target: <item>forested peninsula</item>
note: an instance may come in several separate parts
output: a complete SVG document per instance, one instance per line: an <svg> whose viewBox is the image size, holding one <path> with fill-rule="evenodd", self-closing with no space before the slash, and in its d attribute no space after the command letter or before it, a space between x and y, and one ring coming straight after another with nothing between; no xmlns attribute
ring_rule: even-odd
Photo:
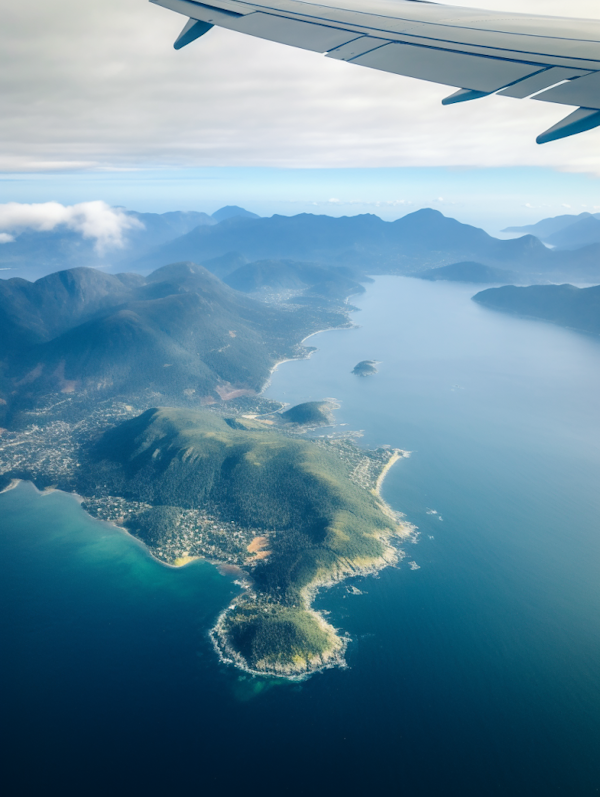
<svg viewBox="0 0 600 797"><path fill-rule="evenodd" d="M272 428L256 420L240 418L230 420L208 411L155 408L106 432L92 448L80 479L79 492L91 497L86 505L90 511L108 501L124 501L123 526L146 543L153 554L169 564L182 564L197 556L238 565L247 589L222 613L211 633L215 646L223 658L250 672L296 678L342 662L346 641L311 605L315 590L351 575L373 572L397 560L401 554L393 541L409 536L412 530L382 502L377 489L381 475L400 452L391 449L363 450L348 439L304 439Z"/></svg>

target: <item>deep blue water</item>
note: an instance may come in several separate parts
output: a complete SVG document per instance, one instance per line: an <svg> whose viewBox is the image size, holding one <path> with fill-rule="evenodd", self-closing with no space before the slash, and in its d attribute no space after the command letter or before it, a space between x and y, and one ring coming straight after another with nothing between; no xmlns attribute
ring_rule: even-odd
<svg viewBox="0 0 600 797"><path fill-rule="evenodd" d="M8 777L12 768L19 779L18 795L59 788L63 794L117 793L226 794L372 794L496 796L595 795L600 788L600 373L600 341L549 325L496 314L470 302L473 288L398 278L379 278L358 301L357 329L322 333L309 341L319 349L310 360L281 365L266 394L291 403L334 396L342 403L336 419L364 432L364 445L392 444L415 452L393 468L384 485L384 497L421 529L420 541L406 551L421 567L412 572L407 563L355 584L366 594L350 596L343 585L319 596L318 606L331 611L331 622L352 634L347 670L329 671L297 686L247 678L217 662L205 632L238 588L206 562L175 571L156 564L134 540L86 516L72 497L57 493L41 496L29 484L0 496L3 702ZM349 372L359 359L380 359L379 375L361 380Z"/></svg>

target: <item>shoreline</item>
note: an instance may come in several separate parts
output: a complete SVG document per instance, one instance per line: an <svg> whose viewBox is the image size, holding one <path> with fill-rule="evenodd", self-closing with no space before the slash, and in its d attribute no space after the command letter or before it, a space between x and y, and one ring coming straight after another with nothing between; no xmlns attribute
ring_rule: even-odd
<svg viewBox="0 0 600 797"><path fill-rule="evenodd" d="M320 579L316 579L302 591L304 609L315 617L321 626L333 633L338 645L331 650L331 654L325 661L321 660L312 667L307 667L295 673L290 666L290 671L285 672L274 669L258 670L251 667L246 660L233 646L227 634L225 623L228 613L236 607L240 597L234 599L219 615L209 635L217 656L222 663L233 666L253 676L278 678L296 682L305 680L313 675L335 667L348 668L345 653L351 638L328 623L323 614L314 609L312 605L319 591L332 588L349 578L358 578L376 575L387 567L397 565L407 555L402 551L394 547L391 541L395 537L407 541L414 540L417 527L400 519L405 516L396 512L381 498L380 490L386 476L397 461L410 456L410 452L400 449L395 449L380 473L372 493L378 498L381 509L394 524L396 532L382 533L378 539L385 545L385 551L380 557L361 564L354 564L349 560L344 564L341 560L337 570ZM251 588L247 587L245 593L251 593Z"/></svg>
<svg viewBox="0 0 600 797"><path fill-rule="evenodd" d="M392 522L393 528L377 536L384 546L383 554L375 559L356 562L347 559L338 561L335 568L317 578L302 591L303 609L312 616L331 638L331 646L321 655L306 658L301 664L291 664L262 669L254 668L232 645L226 629L227 616L236 606L240 600L253 600L253 585L250 573L243 571L238 582L242 590L219 615L208 633L220 663L234 666L238 669L254 677L268 677L297 682L303 681L315 674L329 669L348 667L345 656L350 639L349 635L331 625L322 613L313 608L314 600L320 591L334 587L349 578L362 578L375 575L385 568L398 564L405 556L403 551L394 546L393 540L409 540L416 530L414 526L402 521L402 514L394 511L381 497L381 487L387 475L395 463L411 453L400 449L393 449L378 475L375 487L370 490L377 498L382 511ZM155 556L150 547L124 527L113 522L99 518L84 510L91 519L124 534L141 547L148 556L162 566L178 570L197 560L203 560L218 568L223 562L196 556L180 556L172 562L167 562ZM77 493L60 491L75 498L80 505L86 499ZM30 482L39 495L48 494L56 489L39 490L34 482ZM14 479L3 492L18 486L24 480Z"/></svg>
<svg viewBox="0 0 600 797"><path fill-rule="evenodd" d="M374 494L381 498L381 490L384 480L395 463L401 459L409 456L411 452L407 452L401 449L394 449L391 457L381 471L377 479L375 487L373 490Z"/></svg>
<svg viewBox="0 0 600 797"><path fill-rule="evenodd" d="M147 553L150 558L162 566L172 569L178 570L196 561L204 561L218 568L223 563L217 560L212 560L199 556L181 557L173 563L166 562L153 554L151 548L140 539L130 532L126 527L118 525L116 523L96 517L85 509L83 509L87 517L96 522L116 530L130 538ZM41 490L37 487L33 481L26 479L13 479L7 487L0 491L0 495L16 488L22 483L31 485L40 496L50 495L55 492L59 492L76 500L79 505L83 504L87 499L76 492L69 492L54 487Z"/></svg>
<svg viewBox="0 0 600 797"><path fill-rule="evenodd" d="M0 490L0 495L4 493L6 493L16 488L23 480L19 479L12 479L10 483L4 489Z"/></svg>
<svg viewBox="0 0 600 797"><path fill-rule="evenodd" d="M267 378L262 388L257 394L261 397L271 384L272 376L279 366L288 362L292 362L306 360L310 359L316 349L314 349L301 356L286 358L275 363L270 370ZM349 321L348 325L344 326L329 327L311 333L299 342L298 347L303 346L306 341L313 336L326 332L352 328L356 326Z"/></svg>
<svg viewBox="0 0 600 797"><path fill-rule="evenodd" d="M322 614L311 608L306 609L317 619L319 625L324 626L333 633L340 644L325 661L321 660L317 666L296 673L280 671L275 669L261 670L252 668L243 656L235 650L231 644L224 627L224 623L229 612L236 607L235 599L219 615L216 622L208 633L220 663L231 665L242 671L255 677L274 678L295 682L301 682L318 673L337 667L344 669L349 668L344 656L350 639L349 635L339 636L336 629L327 622Z"/></svg>
<svg viewBox="0 0 600 797"><path fill-rule="evenodd" d="M383 550L380 556L355 562L350 558L337 559L330 571L317 574L314 580L301 591L303 609L310 614L327 634L329 647L323 646L323 653L305 656L301 663L292 659L289 664L273 664L273 668L254 669L233 646L227 632L226 623L229 614L241 601L255 599L259 608L262 602L254 592L251 574L243 569L237 582L242 590L218 616L208 633L219 660L253 676L282 679L290 681L302 681L317 673L336 667L347 668L345 654L351 637L329 623L322 612L317 611L312 605L319 591L332 588L349 578L361 578L374 575L404 559L406 554L394 544L394 540L416 540L416 527L403 520L404 514L395 511L382 499L381 490L386 477L396 462L409 457L411 452L399 448L391 450L376 479L374 487L364 489L376 497L380 509L391 522L391 527L378 531L373 527L370 534L382 544ZM122 525L96 517L84 509L88 517L130 537L152 559L164 567L180 569L200 559L218 568L223 562L200 556L182 555L169 562L156 556L147 544ZM279 366L287 362L308 360L317 349L298 351L298 355L277 361L270 370L269 375L258 395L263 395L271 384L272 377ZM349 319L347 324L316 330L301 340L299 348L314 336L329 331L351 329L355 326ZM14 479L1 492L6 492L17 487L22 480ZM64 492L82 504L87 499L74 492ZM40 490L31 482L38 494L46 494L52 490ZM340 408L336 400L335 408Z"/></svg>

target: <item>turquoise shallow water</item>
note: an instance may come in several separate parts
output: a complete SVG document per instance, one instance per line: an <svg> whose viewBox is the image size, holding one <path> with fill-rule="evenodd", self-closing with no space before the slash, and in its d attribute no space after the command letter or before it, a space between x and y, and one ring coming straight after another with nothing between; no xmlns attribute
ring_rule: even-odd
<svg viewBox="0 0 600 797"><path fill-rule="evenodd" d="M597 585L600 560L600 341L560 328L492 313L469 301L473 288L381 277L357 301L356 330L324 332L309 341L319 349L310 360L281 365L266 394L292 403L331 396L341 401L336 420L363 431L365 446L386 443L413 451L411 458L397 463L384 484L384 498L420 527L421 541L406 551L421 569L410 571L408 563L354 583L366 594L350 595L343 584L317 598L334 624L352 634L347 671L330 671L294 686L244 678L217 662L205 632L238 588L208 564L198 562L178 572L155 563L134 540L85 516L74 498L57 493L41 496L28 484L0 496L1 560L2 629L8 655L3 658L3 711L10 733L9 757L23 784L60 783L65 793L104 790L115 782L136 792L211 793L249 788L269 793L306 794L390 791L412 795L594 795L600 787L600 592ZM362 380L349 372L362 359L380 359L379 375Z"/></svg>

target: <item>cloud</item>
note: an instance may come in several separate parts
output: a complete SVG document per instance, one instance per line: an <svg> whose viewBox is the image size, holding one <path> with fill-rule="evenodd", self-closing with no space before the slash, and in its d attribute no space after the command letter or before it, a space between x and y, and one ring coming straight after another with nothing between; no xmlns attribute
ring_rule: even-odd
<svg viewBox="0 0 600 797"><path fill-rule="evenodd" d="M9 203L0 205L0 230L6 231L0 235L0 243L7 243L15 239L10 233L18 233L28 229L36 231L51 231L60 225L77 232L84 237L96 240L96 248L101 251L107 248L123 246L123 234L128 230L144 226L138 220L125 214L122 210L113 208L102 201L93 201L70 206L65 206L56 202L33 204Z"/></svg>
<svg viewBox="0 0 600 797"><path fill-rule="evenodd" d="M600 173L599 132L538 148L533 139L567 113L566 109L549 104L495 97L444 108L440 102L450 89L351 65L311 53L216 28L178 54L171 46L185 20L181 16L139 0L22 0L7 5L0 30L0 138L3 142L0 168L7 172L119 170L184 166L355 167L454 166L550 166L562 170ZM458 0L459 5L546 14L565 14L564 0ZM597 17L597 0L570 0L568 14Z"/></svg>

